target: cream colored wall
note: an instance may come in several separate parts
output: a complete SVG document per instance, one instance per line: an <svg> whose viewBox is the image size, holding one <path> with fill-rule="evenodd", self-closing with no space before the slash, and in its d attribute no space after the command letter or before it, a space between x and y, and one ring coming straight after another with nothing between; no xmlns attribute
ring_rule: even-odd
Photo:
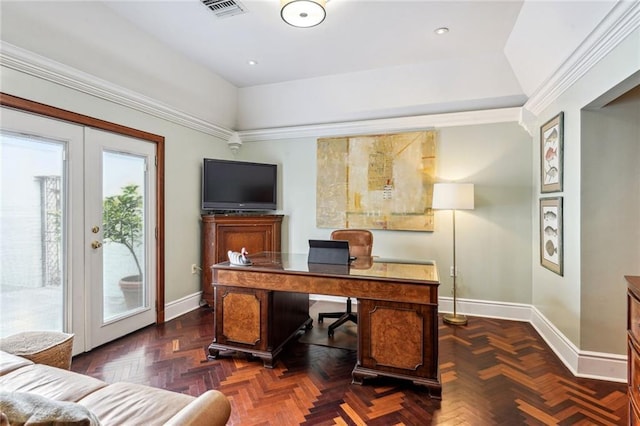
<svg viewBox="0 0 640 426"><path fill-rule="evenodd" d="M203 157L225 158L231 156L226 144L217 138L161 119L84 94L59 85L3 67L0 70L0 89L6 93L148 132L160 135L165 137L165 285L165 301L168 303L200 291L200 275L191 275L191 263L200 264L200 168Z"/></svg>
<svg viewBox="0 0 640 426"><path fill-rule="evenodd" d="M621 274L640 275L640 166L640 85L637 88L602 109L583 111L581 115L582 129L582 178L581 216L582 220L581 243L582 309L581 326L581 346L584 350L626 353L626 309L608 310L607 321L603 321L603 306L623 306L626 298L626 281Z"/></svg>
<svg viewBox="0 0 640 426"><path fill-rule="evenodd" d="M476 184L476 208L472 211L458 211L456 218L459 297L519 303L531 303L531 247L530 240L531 218L531 153L529 136L517 123L447 127L440 128L437 173L440 180L464 180ZM275 162L279 164L280 187L279 208L286 217L283 228L283 250L307 253L309 238L328 238L331 230L315 227L316 202L316 138L295 139L245 143L239 156L243 160ZM438 211L436 215L436 228L433 233L374 230L374 256L420 260L433 259L438 263L441 279L440 295L450 296L452 283L447 270L452 262L451 211Z"/></svg>
<svg viewBox="0 0 640 426"><path fill-rule="evenodd" d="M595 314L584 312L587 308L592 309L599 299L599 293L590 294L589 285L583 286L582 244L587 251L590 243L582 239L583 233L581 193L587 189L582 182L583 175L594 171L582 169L581 157L589 151L582 148L583 128L582 121L591 118L590 113L582 117L581 109L640 71L640 29L636 29L602 60L572 84L537 116L538 127L562 110L565 114L564 151L564 191L552 195L561 195L564 199L564 276L560 276L540 266L537 224L539 219L537 204L540 197L538 171L540 166L538 133L533 137L536 187L534 197L534 224L532 235L534 247L532 260L533 270L533 304L551 323L579 349L586 349L585 344L589 343L588 349L611 353L626 353L623 346L625 324L620 322L621 312L626 312L626 301L624 297L605 303L599 303L598 313L600 320L583 322L583 318L591 318ZM611 274L621 276L637 270L638 264L631 264L614 271L611 262L604 262L602 267L611 269ZM611 256L615 256L619 248L615 246L607 248ZM597 343L607 333L616 334ZM604 146L611 147L610 143L602 142ZM615 174L615 169L607 172ZM623 285L618 281L617 286Z"/></svg>
<svg viewBox="0 0 640 426"><path fill-rule="evenodd" d="M457 245L460 297L530 303L530 247L526 242L530 226L530 198L531 152L525 132L515 123L441 128L438 173L442 179L462 179L467 172L469 180L476 183L476 210L457 214L458 239ZM203 157L230 158L226 144L215 138L13 70L2 68L2 91L15 95L164 136L166 140L166 230L166 276L166 301L170 302L200 291L199 277L190 274L190 264L199 263L200 253L200 164ZM244 144L238 159L280 163L280 184L279 205L286 217L283 228L283 246L286 251L306 252L308 238L326 238L330 230L315 227L315 137L301 140L264 141ZM446 272L451 262L451 212L436 212L437 227L434 233L375 231L376 244L375 252L378 256L437 260L443 270L441 295L450 295L451 280Z"/></svg>

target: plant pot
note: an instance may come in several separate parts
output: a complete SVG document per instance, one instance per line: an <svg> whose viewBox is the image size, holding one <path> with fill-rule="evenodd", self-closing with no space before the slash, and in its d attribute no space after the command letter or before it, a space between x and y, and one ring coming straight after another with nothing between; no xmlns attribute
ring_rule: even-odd
<svg viewBox="0 0 640 426"><path fill-rule="evenodd" d="M133 309L144 306L142 298L143 294L143 281L141 275L125 276L119 281L119 285L124 296L125 302L127 309Z"/></svg>

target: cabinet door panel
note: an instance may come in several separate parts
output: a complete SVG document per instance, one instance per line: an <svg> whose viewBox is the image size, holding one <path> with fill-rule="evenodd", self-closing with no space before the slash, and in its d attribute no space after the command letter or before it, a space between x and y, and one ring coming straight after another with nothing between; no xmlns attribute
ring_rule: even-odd
<svg viewBox="0 0 640 426"><path fill-rule="evenodd" d="M360 336L359 363L363 367L400 375L410 375L432 379L436 379L438 375L437 352L437 307L428 305L411 305L404 303L358 299L358 332Z"/></svg>
<svg viewBox="0 0 640 426"><path fill-rule="evenodd" d="M243 247L250 253L257 253L263 251L272 251L272 234L270 226L255 226L251 227L220 227L217 242L218 247L217 254L217 263L223 262L227 260L227 250L240 251Z"/></svg>
<svg viewBox="0 0 640 426"><path fill-rule="evenodd" d="M202 215L202 273L201 277L202 293L202 298L209 306L213 306L213 295L211 265L229 260L226 255L229 250L239 251L244 247L250 254L266 251L272 251L279 252L281 248L281 231L282 215Z"/></svg>
<svg viewBox="0 0 640 426"><path fill-rule="evenodd" d="M246 289L230 287L219 287L216 293L216 320L214 341L221 344L230 345L258 350L266 350L268 341L267 328L267 319L269 292L261 290Z"/></svg>

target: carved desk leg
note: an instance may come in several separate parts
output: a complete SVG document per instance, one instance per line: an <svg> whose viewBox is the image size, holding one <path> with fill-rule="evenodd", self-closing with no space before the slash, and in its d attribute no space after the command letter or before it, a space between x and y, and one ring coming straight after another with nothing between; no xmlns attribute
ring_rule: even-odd
<svg viewBox="0 0 640 426"><path fill-rule="evenodd" d="M215 343L212 343L208 348L208 352L209 354L207 358L210 360L213 360L218 359L222 356L230 356L236 353L237 351L233 349L221 349L217 347Z"/></svg>
<svg viewBox="0 0 640 426"><path fill-rule="evenodd" d="M218 358L220 351L216 349L214 349L210 346L208 349L208 354L209 352L208 359L210 360L214 360Z"/></svg>
<svg viewBox="0 0 640 426"><path fill-rule="evenodd" d="M362 369L357 364L352 373L352 384L363 385L364 378L365 379L377 378L378 374L371 370Z"/></svg>

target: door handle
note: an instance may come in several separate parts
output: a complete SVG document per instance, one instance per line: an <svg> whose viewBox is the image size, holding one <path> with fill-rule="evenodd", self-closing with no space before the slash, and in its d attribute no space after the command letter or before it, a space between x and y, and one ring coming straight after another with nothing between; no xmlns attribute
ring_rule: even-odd
<svg viewBox="0 0 640 426"><path fill-rule="evenodd" d="M94 240L95 241L92 241L91 245L93 249L97 249L101 247L102 247L102 243L98 241Z"/></svg>

